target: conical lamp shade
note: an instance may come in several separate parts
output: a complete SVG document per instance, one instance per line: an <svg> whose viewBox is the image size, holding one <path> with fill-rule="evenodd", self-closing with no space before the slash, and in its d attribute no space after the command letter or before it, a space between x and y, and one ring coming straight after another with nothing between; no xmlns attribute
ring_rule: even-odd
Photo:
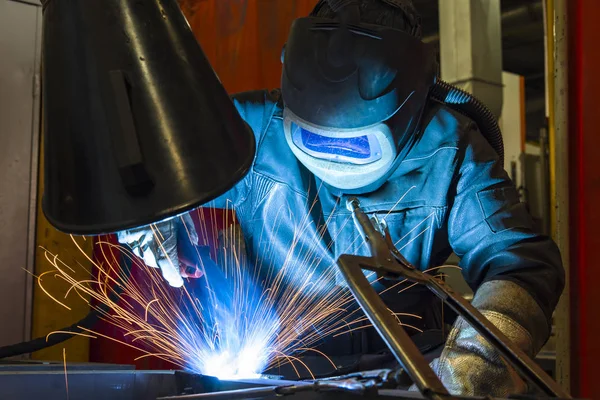
<svg viewBox="0 0 600 400"><path fill-rule="evenodd" d="M244 176L252 163L256 147L253 132L241 118L197 42L175 0L45 0L44 4L43 25L43 95L45 170L43 209L49 221L60 230L76 234L96 234L118 231L155 222L195 208L224 193Z"/></svg>

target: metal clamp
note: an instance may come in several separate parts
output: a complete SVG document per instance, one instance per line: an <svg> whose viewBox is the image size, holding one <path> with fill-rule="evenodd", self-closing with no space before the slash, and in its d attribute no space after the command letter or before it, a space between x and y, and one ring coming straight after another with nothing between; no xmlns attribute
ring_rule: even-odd
<svg viewBox="0 0 600 400"><path fill-rule="evenodd" d="M410 338L389 312L381 299L369 283L362 270L369 270L391 279L403 279L424 285L462 317L488 341L525 378L536 386L547 395L560 398L570 398L569 394L555 382L529 357L490 322L474 307L444 283L414 267L395 247L386 226L375 227L373 223L360 207L359 199L351 198L346 205L353 214L356 226L360 229L370 249L371 257L344 255L339 257L338 264L354 297L397 359L426 398L438 398L450 396L442 383L429 366Z"/></svg>

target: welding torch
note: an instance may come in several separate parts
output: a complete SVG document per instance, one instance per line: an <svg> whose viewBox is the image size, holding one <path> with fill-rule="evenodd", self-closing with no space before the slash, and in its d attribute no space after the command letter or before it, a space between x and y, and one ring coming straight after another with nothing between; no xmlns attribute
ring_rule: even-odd
<svg viewBox="0 0 600 400"><path fill-rule="evenodd" d="M397 360L415 383L425 398L434 399L448 398L450 395L411 339L387 308L366 277L362 270L375 271L379 277L395 280L405 280L424 285L474 328L480 334L525 378L549 396L561 398L571 398L568 394L541 369L535 362L516 346L494 325L490 322L473 306L444 282L419 270L403 257L393 244L387 227L375 217L370 219L361 208L359 200L353 197L347 201L347 208L352 212L355 223L369 247L371 256L341 255L338 260L338 265L351 292L375 328Z"/></svg>

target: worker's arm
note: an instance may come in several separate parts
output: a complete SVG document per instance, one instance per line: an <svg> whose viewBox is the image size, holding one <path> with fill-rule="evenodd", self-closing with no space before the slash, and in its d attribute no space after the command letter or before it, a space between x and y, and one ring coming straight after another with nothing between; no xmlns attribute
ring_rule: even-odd
<svg viewBox="0 0 600 400"><path fill-rule="evenodd" d="M179 287L184 284L182 276L186 268L180 265L180 258L182 246L190 243L194 245L198 245L198 236L195 230L194 225L188 214L174 218L149 226L118 233L119 242L130 247L148 266L161 269L164 278L171 286ZM277 96L273 96L265 91L255 91L232 96L232 100L241 116L250 126L255 134L257 146L260 142L261 136L270 122L273 111L276 106ZM240 207L253 207L247 200L252 184L251 176L247 176L225 193L204 206L241 211ZM199 261L203 264L213 262L209 260ZM207 257L209 252L204 252Z"/></svg>
<svg viewBox="0 0 600 400"><path fill-rule="evenodd" d="M551 317L564 286L564 272L558 248L552 240L535 232L532 220L524 204L519 202L517 191L505 172L494 151L476 128L472 127L462 137L456 159L455 194L451 195L448 225L450 244L460 258L464 276L469 284L476 289L474 304L485 316L532 357L538 352L549 337ZM502 396L525 389L515 373L481 337L460 318L451 333L446 347L436 368L446 385L453 393Z"/></svg>
<svg viewBox="0 0 600 400"><path fill-rule="evenodd" d="M271 121L273 113L279 99L279 96L277 92L270 93L264 90L239 93L232 96L232 100L236 108L240 115L252 129L255 135L257 151L264 133ZM205 205L205 207L225 209L238 209L244 207L250 206L246 200L250 192L252 184L252 179L243 179L226 193L216 199Z"/></svg>

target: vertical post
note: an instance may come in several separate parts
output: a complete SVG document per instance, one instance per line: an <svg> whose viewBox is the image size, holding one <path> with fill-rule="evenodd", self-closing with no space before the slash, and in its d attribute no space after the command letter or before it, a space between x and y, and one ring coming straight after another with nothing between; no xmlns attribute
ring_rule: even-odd
<svg viewBox="0 0 600 400"><path fill-rule="evenodd" d="M524 78L522 76L507 72L503 72L503 98L502 117L499 122L502 132L504 144L504 168L518 189L526 187L525 176L525 165L523 156L524 150L524 139L526 127L525 114ZM526 190L519 194L522 201L527 202Z"/></svg>
<svg viewBox="0 0 600 400"><path fill-rule="evenodd" d="M570 310L569 249L569 157L568 153L569 141L569 132L568 69L567 0L546 0L546 51L548 136L550 184L550 209L551 233L560 248L567 278L565 288L555 314L556 356L556 379L566 390L570 390Z"/></svg>
<svg viewBox="0 0 600 400"><path fill-rule="evenodd" d="M439 0L440 32L441 75L444 80L461 88L473 94L485 103L497 117L500 117L503 100L501 24L500 0Z"/></svg>
<svg viewBox="0 0 600 400"><path fill-rule="evenodd" d="M548 199L550 195L550 181L549 177L550 167L549 161L548 128L544 127L540 129L540 139L539 143L540 153L540 165L539 169L540 173L538 177L539 181L537 198L539 199L539 209L542 223L540 227L542 233L546 235L551 235L550 220L550 205Z"/></svg>

